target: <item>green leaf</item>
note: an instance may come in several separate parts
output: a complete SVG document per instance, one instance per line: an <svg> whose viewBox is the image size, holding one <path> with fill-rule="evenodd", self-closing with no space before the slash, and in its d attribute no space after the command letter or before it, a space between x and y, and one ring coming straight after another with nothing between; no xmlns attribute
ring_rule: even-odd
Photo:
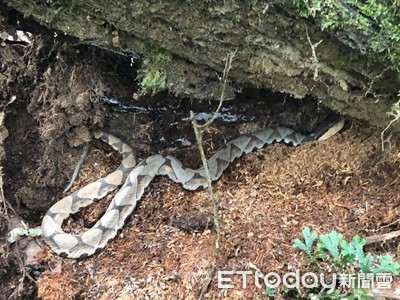
<svg viewBox="0 0 400 300"><path fill-rule="evenodd" d="M398 275L399 274L400 264L396 262L393 262L391 255L380 255L378 258L380 263L376 268L372 268L372 270L371 271L376 274L377 273L390 273L394 275Z"/></svg>
<svg viewBox="0 0 400 300"><path fill-rule="evenodd" d="M296 238L294 241L293 248L296 248L302 251L307 252L310 250L307 247L300 239Z"/></svg>
<svg viewBox="0 0 400 300"><path fill-rule="evenodd" d="M317 299L322 299L320 300L329 299L343 299L343 295L341 295L339 291L336 289L329 293L325 291L319 292L317 296Z"/></svg>
<svg viewBox="0 0 400 300"><path fill-rule="evenodd" d="M357 253L355 246L351 243L346 242L348 241L343 240L340 242L340 246L342 250L341 253L341 261L343 264L347 264L350 263L350 264L354 263Z"/></svg>
<svg viewBox="0 0 400 300"><path fill-rule="evenodd" d="M352 292L353 299L362 300L368 300L373 299L373 294L361 288L354 288Z"/></svg>
<svg viewBox="0 0 400 300"><path fill-rule="evenodd" d="M364 258L365 256L363 247L366 245L366 240L361 238L357 235L354 238L353 236L353 241L352 241L355 248L355 252L356 256L359 260Z"/></svg>
<svg viewBox="0 0 400 300"><path fill-rule="evenodd" d="M318 243L317 246L319 249L324 250L324 249L328 251L336 261L337 260L339 259L339 244L343 239L343 235L336 232L336 231L332 231L328 234L320 236L321 243Z"/></svg>
<svg viewBox="0 0 400 300"><path fill-rule="evenodd" d="M266 288L263 293L264 296L269 297L274 297L275 295L275 289L270 287L266 287Z"/></svg>
<svg viewBox="0 0 400 300"><path fill-rule="evenodd" d="M349 263L354 263L356 258L360 261L364 260L365 256L363 248L366 243L366 240L359 237L360 236L355 236L350 244L347 241L343 240L340 242L341 250L342 248L341 255L341 259L342 263L346 264Z"/></svg>
<svg viewBox="0 0 400 300"><path fill-rule="evenodd" d="M371 269L374 258L371 254L367 254L369 255L365 256L362 258L360 259L359 257L359 268L365 273L371 273L372 271Z"/></svg>
<svg viewBox="0 0 400 300"><path fill-rule="evenodd" d="M318 237L319 236L315 233L312 233L309 227L305 227L302 232L304 239L304 243L299 239L295 239L294 242L293 247L305 252L307 254L310 256L311 256L312 247L314 242Z"/></svg>

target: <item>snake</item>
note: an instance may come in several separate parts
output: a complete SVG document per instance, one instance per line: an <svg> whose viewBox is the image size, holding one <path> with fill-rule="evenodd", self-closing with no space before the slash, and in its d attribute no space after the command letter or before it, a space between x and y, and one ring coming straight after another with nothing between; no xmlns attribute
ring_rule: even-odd
<svg viewBox="0 0 400 300"><path fill-rule="evenodd" d="M155 176L166 176L175 182L181 184L184 189L193 191L202 188L206 188L208 182L204 166L197 169L185 168L180 160L172 156L157 154L148 157L137 164L135 154L132 148L117 137L103 131L94 131L94 138L106 143L122 155L122 161L115 171L100 179L87 185L58 201L47 211L42 220L41 227L45 243L56 253L62 257L76 259L88 257L102 250L110 240L114 238L134 209ZM297 146L312 141L323 140L342 129L344 121L336 119L325 123L310 134L303 134L287 127L272 127L253 133L242 135L226 143L207 160L208 171L211 181L215 181L219 179L224 171L234 160L256 149L275 143L282 143L293 146ZM104 197L121 185L122 186L112 199L106 211L94 225L80 234L74 234L66 233L62 228L63 222L70 216L76 213L81 209Z"/></svg>

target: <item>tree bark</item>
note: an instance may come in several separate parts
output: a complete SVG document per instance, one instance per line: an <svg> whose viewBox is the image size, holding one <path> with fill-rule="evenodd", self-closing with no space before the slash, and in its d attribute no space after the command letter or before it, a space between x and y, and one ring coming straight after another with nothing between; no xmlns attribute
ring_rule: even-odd
<svg viewBox="0 0 400 300"><path fill-rule="evenodd" d="M369 121L373 125L384 127L393 119L388 113L396 102L400 83L399 75L379 56L363 53L357 46L352 47L336 34L321 30L312 20L300 18L289 4L279 4L275 1L143 1L121 1L88 0L60 1L4 0L6 4L22 13L26 17L31 17L45 26L78 38L83 42L91 43L117 51L123 50L142 55L148 60L143 69L143 78L152 70L159 70L162 74L162 88L167 88L178 96L187 96L198 99L217 99L219 95L219 76L224 68L224 60L227 54L236 52L230 76L233 83L228 91L231 99L238 87L255 86L293 95L297 98L309 96L315 97L320 103L346 115ZM400 122L393 122L392 128L400 131ZM351 34L343 34L350 38Z"/></svg>

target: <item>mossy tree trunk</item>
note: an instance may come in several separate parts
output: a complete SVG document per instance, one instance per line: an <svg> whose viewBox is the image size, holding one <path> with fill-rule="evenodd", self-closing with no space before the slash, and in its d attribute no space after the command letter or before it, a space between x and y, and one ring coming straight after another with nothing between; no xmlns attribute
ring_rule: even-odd
<svg viewBox="0 0 400 300"><path fill-rule="evenodd" d="M344 114L366 120L375 125L384 127L392 120L388 113L396 102L400 81L399 76L383 58L364 51L356 42L355 33L321 31L312 19L301 18L292 6L281 1L163 1L122 1L87 0L61 1L5 0L7 5L48 27L79 38L83 42L88 42L112 49L142 54L146 60L142 71L143 87L155 92L166 87L178 96L188 96L199 99L220 97L218 75L224 70L224 60L228 53L236 53L230 77L235 84L230 86L228 96L232 96L239 86L255 86L291 94L298 98L313 96L324 105ZM394 122L392 127L400 131L400 122Z"/></svg>

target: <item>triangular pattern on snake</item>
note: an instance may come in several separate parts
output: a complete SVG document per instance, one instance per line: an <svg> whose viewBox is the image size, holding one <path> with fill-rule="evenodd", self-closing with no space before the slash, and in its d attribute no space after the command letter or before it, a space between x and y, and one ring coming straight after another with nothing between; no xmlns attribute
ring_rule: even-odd
<svg viewBox="0 0 400 300"><path fill-rule="evenodd" d="M136 162L133 150L118 138L105 132L97 132L93 135L123 154L123 159L118 169L109 175L90 184L62 199L51 207L42 220L42 232L46 243L57 253L65 257L74 258L88 257L104 247L110 239L114 238L123 225L128 216L132 213L138 202L154 177L158 175L165 175L185 188L191 190L207 186L204 167L195 170L184 168L179 160L172 156L153 155L135 166ZM303 135L287 127L276 127L236 138L227 143L209 159L208 166L212 181L217 180L230 163L242 155L269 144L276 142L282 142L296 146L306 141L315 140L313 135ZM72 214L77 212L80 207L86 206L114 190L123 183L122 187L112 200L106 212L94 226L79 235L64 233L61 227L64 220Z"/></svg>

